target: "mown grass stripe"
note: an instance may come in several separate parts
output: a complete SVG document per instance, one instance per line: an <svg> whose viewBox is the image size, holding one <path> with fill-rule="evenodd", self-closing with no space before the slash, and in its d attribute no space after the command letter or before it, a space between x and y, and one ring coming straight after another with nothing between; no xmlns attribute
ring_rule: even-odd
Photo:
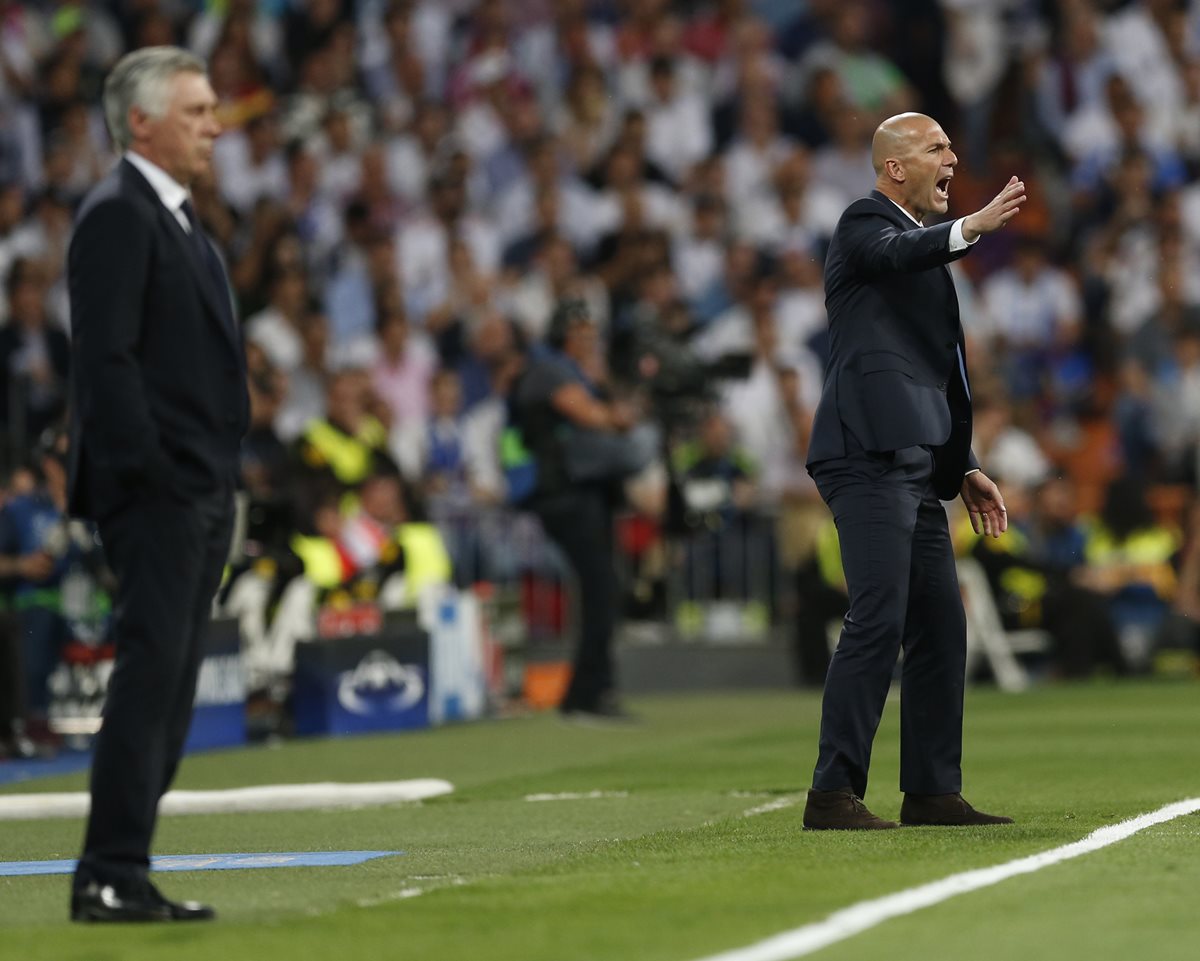
<svg viewBox="0 0 1200 961"><path fill-rule="evenodd" d="M699 961L790 961L852 937L893 918L904 916L953 898L1093 852L1126 839L1143 830L1200 810L1200 798L1191 798L1121 822L1098 829L1079 841L998 865L954 874L936 881L856 904L833 913L823 920L793 929L748 946L705 957Z"/></svg>

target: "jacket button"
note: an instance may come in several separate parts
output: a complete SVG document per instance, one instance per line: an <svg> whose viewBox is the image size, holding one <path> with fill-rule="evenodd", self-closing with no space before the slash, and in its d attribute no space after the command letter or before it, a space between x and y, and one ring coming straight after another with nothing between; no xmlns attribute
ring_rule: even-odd
<svg viewBox="0 0 1200 961"><path fill-rule="evenodd" d="M940 391L945 391L947 388L947 382L942 382L937 385Z"/></svg>

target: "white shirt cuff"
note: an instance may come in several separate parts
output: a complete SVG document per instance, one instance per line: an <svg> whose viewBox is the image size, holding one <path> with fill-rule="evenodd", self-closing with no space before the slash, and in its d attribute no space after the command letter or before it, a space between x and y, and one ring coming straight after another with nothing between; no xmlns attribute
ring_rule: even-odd
<svg viewBox="0 0 1200 961"><path fill-rule="evenodd" d="M964 473L964 478L969 475L976 472L980 472L982 468L975 468L969 469Z"/></svg>
<svg viewBox="0 0 1200 961"><path fill-rule="evenodd" d="M969 242L964 239L962 225L966 217L957 219L953 224L950 232L949 245L949 251L953 253L963 250L977 242L979 238L978 234L974 240Z"/></svg>

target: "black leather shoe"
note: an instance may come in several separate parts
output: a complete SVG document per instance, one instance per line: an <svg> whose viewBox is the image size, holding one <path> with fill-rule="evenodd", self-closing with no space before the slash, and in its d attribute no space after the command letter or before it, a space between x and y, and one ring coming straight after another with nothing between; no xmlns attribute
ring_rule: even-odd
<svg viewBox="0 0 1200 961"><path fill-rule="evenodd" d="M879 830L894 829L900 827L896 822L880 818L869 811L862 799L849 790L833 791L821 791L810 788L803 818L804 828L808 830Z"/></svg>
<svg viewBox="0 0 1200 961"><path fill-rule="evenodd" d="M982 826L1014 823L1011 817L987 814L976 810L959 794L929 795L906 794L902 804L900 815L901 823L907 826Z"/></svg>
<svg viewBox="0 0 1200 961"><path fill-rule="evenodd" d="M91 922L198 921L215 919L215 911L209 906L190 901L172 902L164 896L147 880L134 889L123 891L113 885L95 881L91 881L73 891L70 915L72 921Z"/></svg>

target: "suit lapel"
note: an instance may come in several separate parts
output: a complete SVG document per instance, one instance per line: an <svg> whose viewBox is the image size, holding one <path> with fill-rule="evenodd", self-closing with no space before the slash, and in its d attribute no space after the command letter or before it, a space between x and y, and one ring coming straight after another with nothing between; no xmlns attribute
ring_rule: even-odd
<svg viewBox="0 0 1200 961"><path fill-rule="evenodd" d="M197 240L190 237L173 214L160 204L160 212L169 222L166 227L173 235L177 245L182 251L201 289L203 297L222 330L231 341L236 341L236 333L233 321L232 305L229 300L228 290L219 290L209 267L203 261L201 252L197 249L196 242L211 243L202 230L201 235Z"/></svg>
<svg viewBox="0 0 1200 961"><path fill-rule="evenodd" d="M166 208L153 188L135 167L127 161L122 160L128 181L132 183L152 200L164 229L171 237L187 263L198 285L209 312L231 344L237 349L237 334L233 320L232 306L227 290L218 290L210 272L194 242L170 210ZM209 244L208 238L202 235L201 240Z"/></svg>

